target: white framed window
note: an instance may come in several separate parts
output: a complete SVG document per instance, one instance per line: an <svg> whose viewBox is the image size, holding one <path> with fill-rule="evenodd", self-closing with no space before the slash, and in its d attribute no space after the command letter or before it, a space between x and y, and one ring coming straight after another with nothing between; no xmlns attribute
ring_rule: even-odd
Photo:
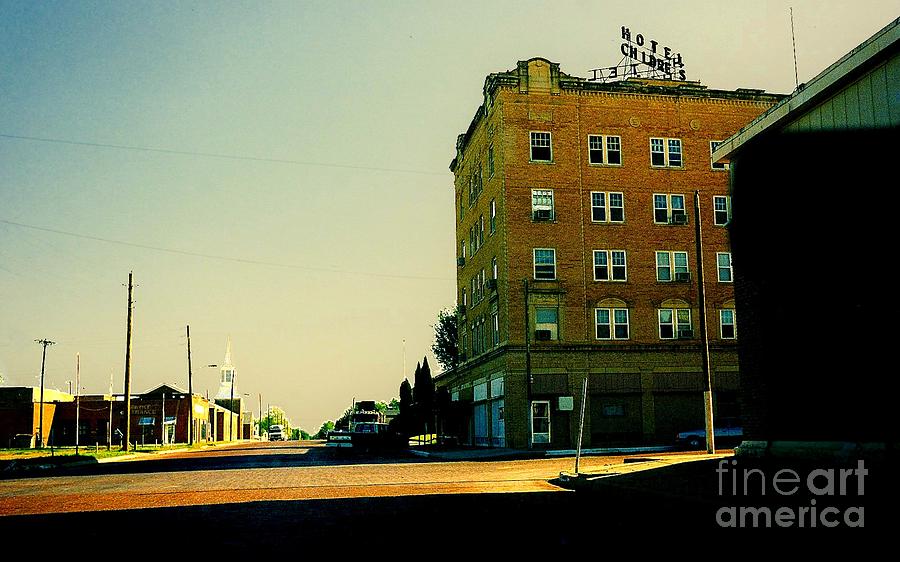
<svg viewBox="0 0 900 562"><path fill-rule="evenodd" d="M482 213L479 218L478 242L478 247L480 247L484 244L485 224L484 217Z"/></svg>
<svg viewBox="0 0 900 562"><path fill-rule="evenodd" d="M651 166L656 167L670 167L679 168L683 165L681 140L672 138L650 138L650 152Z"/></svg>
<svg viewBox="0 0 900 562"><path fill-rule="evenodd" d="M490 219L489 217L490 234L493 235L496 229L496 203L495 199L491 199L490 204Z"/></svg>
<svg viewBox="0 0 900 562"><path fill-rule="evenodd" d="M465 259L466 255L466 244L464 239L460 241L460 257L464 259Z"/></svg>
<svg viewBox="0 0 900 562"><path fill-rule="evenodd" d="M733 282L733 275L731 259L731 253L727 252L717 253L717 259L718 281L721 282Z"/></svg>
<svg viewBox="0 0 900 562"><path fill-rule="evenodd" d="M498 279L498 263L497 258L496 256L492 258L491 265L492 277L493 281Z"/></svg>
<svg viewBox="0 0 900 562"><path fill-rule="evenodd" d="M626 252L623 250L594 250L594 281L627 281L627 263Z"/></svg>
<svg viewBox="0 0 900 562"><path fill-rule="evenodd" d="M595 317L596 339L601 340L622 340L629 339L629 313L628 309L620 308L597 308L595 311Z"/></svg>
<svg viewBox="0 0 900 562"><path fill-rule="evenodd" d="M660 339L693 339L693 333L691 319L691 310L688 308L668 308L664 309L658 309L658 317L659 335Z"/></svg>
<svg viewBox="0 0 900 562"><path fill-rule="evenodd" d="M678 281L682 282L690 280L690 274L688 266L688 256L687 252L677 251L656 251L656 261L657 281L665 282Z"/></svg>
<svg viewBox="0 0 900 562"><path fill-rule="evenodd" d="M588 147L589 163L593 165L621 165L621 141L620 136L588 135Z"/></svg>
<svg viewBox="0 0 900 562"><path fill-rule="evenodd" d="M462 288L461 291L461 303L463 308L464 308L468 305L467 298L467 293L466 288Z"/></svg>
<svg viewBox="0 0 900 562"><path fill-rule="evenodd" d="M553 190L541 189L532 189L532 219L535 221L552 221L554 218L554 205Z"/></svg>
<svg viewBox="0 0 900 562"><path fill-rule="evenodd" d="M499 311L493 311L491 315L492 335L492 341L494 348L500 343L499 320Z"/></svg>
<svg viewBox="0 0 900 562"><path fill-rule="evenodd" d="M711 168L714 170L726 170L728 167L727 163L721 162L712 162L712 154L721 143L722 141L718 140L709 141L710 143Z"/></svg>
<svg viewBox="0 0 900 562"><path fill-rule="evenodd" d="M552 162L551 132L532 131L530 134L530 159L534 162Z"/></svg>
<svg viewBox="0 0 900 562"><path fill-rule="evenodd" d="M713 196L714 210L714 225L723 226L728 224L731 218L731 211L730 196Z"/></svg>
<svg viewBox="0 0 900 562"><path fill-rule="evenodd" d="M555 307L535 307L535 340L539 341L558 340L558 309Z"/></svg>
<svg viewBox="0 0 900 562"><path fill-rule="evenodd" d="M555 249L533 248L534 270L534 278L537 280L556 280L556 270Z"/></svg>
<svg viewBox="0 0 900 562"><path fill-rule="evenodd" d="M687 217L685 205L685 197L681 194L653 194L654 208L654 222L658 224L687 224Z"/></svg>
<svg viewBox="0 0 900 562"><path fill-rule="evenodd" d="M489 177L493 177L495 168L494 163L494 148L492 143L488 149L488 165Z"/></svg>
<svg viewBox="0 0 900 562"><path fill-rule="evenodd" d="M531 423L532 427L531 436L533 444L545 444L550 443L551 430L550 409L550 401L533 401L531 405Z"/></svg>
<svg viewBox="0 0 900 562"><path fill-rule="evenodd" d="M591 192L591 218L592 222L600 222L604 223L609 222L619 223L624 222L624 195L620 192Z"/></svg>
<svg viewBox="0 0 900 562"><path fill-rule="evenodd" d="M721 339L736 339L736 328L735 313L733 309L720 309L719 313L720 319L720 335Z"/></svg>

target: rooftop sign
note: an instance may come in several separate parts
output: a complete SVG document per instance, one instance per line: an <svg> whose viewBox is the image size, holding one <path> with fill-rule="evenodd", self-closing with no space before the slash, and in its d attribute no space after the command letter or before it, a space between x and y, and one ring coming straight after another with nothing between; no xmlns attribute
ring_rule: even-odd
<svg viewBox="0 0 900 562"><path fill-rule="evenodd" d="M588 81L610 82L631 77L638 77L674 80L686 80L686 76L683 59L681 53L674 53L669 46L661 46L658 41L646 38L641 33L633 36L629 28L621 26L622 42L619 50L623 56L618 65L590 70L591 76Z"/></svg>

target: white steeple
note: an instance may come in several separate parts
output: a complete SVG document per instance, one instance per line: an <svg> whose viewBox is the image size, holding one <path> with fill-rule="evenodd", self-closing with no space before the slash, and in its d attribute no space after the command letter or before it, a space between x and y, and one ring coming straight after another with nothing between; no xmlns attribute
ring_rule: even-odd
<svg viewBox="0 0 900 562"><path fill-rule="evenodd" d="M230 336L227 339L225 355L223 363L220 369L220 387L214 399L230 399L232 395L232 389L234 373L234 368L232 362L231 341Z"/></svg>

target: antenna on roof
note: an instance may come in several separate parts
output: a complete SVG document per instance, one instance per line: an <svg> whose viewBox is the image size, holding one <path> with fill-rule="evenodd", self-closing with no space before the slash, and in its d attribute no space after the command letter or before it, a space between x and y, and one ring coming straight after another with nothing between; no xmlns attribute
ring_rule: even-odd
<svg viewBox="0 0 900 562"><path fill-rule="evenodd" d="M792 44L794 61L795 79L795 87L799 90L799 82L797 66L797 58L795 37L794 30L793 18L792 7L790 7L790 14L792 37Z"/></svg>

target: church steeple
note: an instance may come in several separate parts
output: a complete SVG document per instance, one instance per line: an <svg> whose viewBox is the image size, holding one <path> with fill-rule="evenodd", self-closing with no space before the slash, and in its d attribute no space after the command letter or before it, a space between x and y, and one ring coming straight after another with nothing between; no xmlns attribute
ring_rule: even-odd
<svg viewBox="0 0 900 562"><path fill-rule="evenodd" d="M229 399L232 394L232 386L235 369L232 363L232 349L230 335L227 339L225 355L223 363L220 369L220 386L215 399Z"/></svg>

